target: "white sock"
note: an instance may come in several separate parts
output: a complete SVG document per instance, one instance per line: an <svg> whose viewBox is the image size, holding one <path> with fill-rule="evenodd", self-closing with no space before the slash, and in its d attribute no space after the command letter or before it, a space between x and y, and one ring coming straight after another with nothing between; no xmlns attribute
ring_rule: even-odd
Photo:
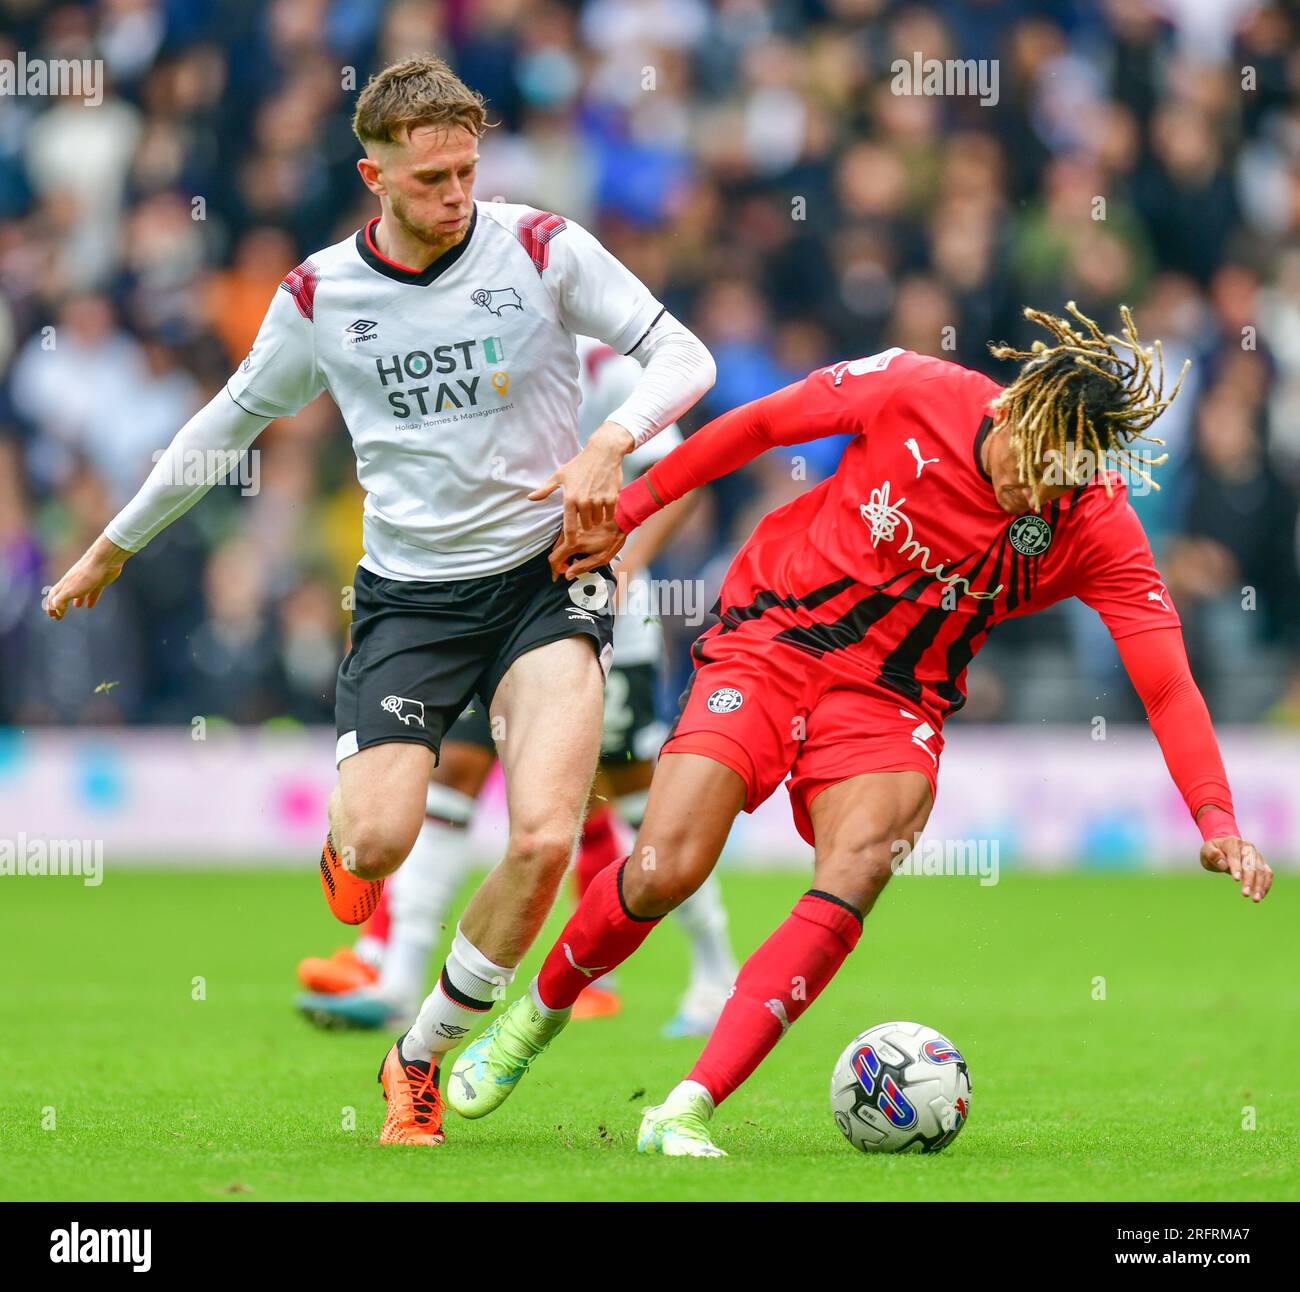
<svg viewBox="0 0 1300 1292"><path fill-rule="evenodd" d="M441 930L441 923L472 861L466 827L473 814L474 799L442 786L430 786L430 791L439 790L439 815L427 817L409 856L389 881L391 929L376 993L395 1004L418 1001L424 992L431 956ZM450 805L463 820L453 823L445 809Z"/></svg>
<svg viewBox="0 0 1300 1292"><path fill-rule="evenodd" d="M469 942L458 926L451 949L437 984L425 1001L402 1046L404 1057L427 1061L446 1053L460 1044L504 995L516 972L515 968L495 965Z"/></svg>
<svg viewBox="0 0 1300 1292"><path fill-rule="evenodd" d="M382 969L386 948L385 942L368 934L361 934L353 945L353 951L358 957L373 968Z"/></svg>
<svg viewBox="0 0 1300 1292"><path fill-rule="evenodd" d="M554 1009L544 1004L541 999L538 990L538 981L536 976L529 985L529 991L533 1004L537 1011L545 1017L551 1019L559 1019L571 1016L572 1008L560 1009Z"/></svg>
<svg viewBox="0 0 1300 1292"><path fill-rule="evenodd" d="M697 891L673 912L689 943L691 958L690 986L727 986L735 980L738 970L728 939L728 920L716 876L711 874Z"/></svg>
<svg viewBox="0 0 1300 1292"><path fill-rule="evenodd" d="M676 1106L689 1105L702 1095L705 1107L704 1116L710 1119L715 1109L711 1094L701 1083L685 1079L675 1086L665 1099L663 1106L671 1105Z"/></svg>

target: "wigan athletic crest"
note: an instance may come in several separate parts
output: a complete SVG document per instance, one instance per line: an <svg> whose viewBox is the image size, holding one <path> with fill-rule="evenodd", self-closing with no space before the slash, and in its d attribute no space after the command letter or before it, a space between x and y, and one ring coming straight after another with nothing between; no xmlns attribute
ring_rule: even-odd
<svg viewBox="0 0 1300 1292"><path fill-rule="evenodd" d="M1009 541L1015 550L1025 556L1037 556L1043 554L1050 545L1052 537L1052 527L1040 516L1032 514L1019 516L1009 527Z"/></svg>

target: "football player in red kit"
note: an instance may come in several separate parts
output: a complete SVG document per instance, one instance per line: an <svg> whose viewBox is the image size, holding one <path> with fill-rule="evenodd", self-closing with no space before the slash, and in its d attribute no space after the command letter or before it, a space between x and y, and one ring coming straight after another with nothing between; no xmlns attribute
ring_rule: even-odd
<svg viewBox="0 0 1300 1292"><path fill-rule="evenodd" d="M595 879L525 995L504 1012L454 1066L447 1099L463 1116L481 1116L498 1106L561 1026L586 981L629 957L659 921L711 873L738 810L752 811L786 779L799 832L815 849L814 886L743 966L712 1037L686 1079L643 1118L637 1147L668 1155L718 1156L706 1123L829 982L860 937L863 920L932 810L946 718L964 705L967 665L999 623L1075 595L1100 612L1144 705L1170 773L1202 835L1201 866L1233 876L1244 896L1259 902L1271 886L1271 869L1241 833L1208 711L1189 671L1179 621L1119 474L1103 467L1107 455L1149 479L1132 446L1167 405L1160 348L1143 348L1126 309L1122 336L1106 335L1070 303L1071 320L1026 310L1052 337L1026 352L993 348L1022 366L1009 388L952 363L897 349L832 367L716 419L621 493L616 522L562 538L552 557L555 572L574 575L612 558L635 525L690 490L741 466L768 448L848 433L853 436L833 477L763 519L726 573L715 625L693 645L695 671L677 723L662 751L633 853Z"/></svg>

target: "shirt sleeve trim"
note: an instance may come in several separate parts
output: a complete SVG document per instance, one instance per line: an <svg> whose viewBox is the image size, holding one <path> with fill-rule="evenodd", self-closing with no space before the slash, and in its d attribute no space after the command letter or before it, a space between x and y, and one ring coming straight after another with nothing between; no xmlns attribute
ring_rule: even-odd
<svg viewBox="0 0 1300 1292"><path fill-rule="evenodd" d="M624 352L625 356L631 356L647 337L649 333L666 312L666 307L661 306L660 310L651 321L637 340L628 350Z"/></svg>

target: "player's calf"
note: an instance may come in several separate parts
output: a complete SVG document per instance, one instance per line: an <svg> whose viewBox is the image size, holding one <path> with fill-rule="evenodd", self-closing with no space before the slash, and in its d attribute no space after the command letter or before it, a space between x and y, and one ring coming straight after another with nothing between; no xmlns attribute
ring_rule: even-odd
<svg viewBox="0 0 1300 1292"><path fill-rule="evenodd" d="M816 857L814 887L820 891L831 893L863 915L869 912L894 873L895 859L901 860L907 853L891 853L888 844L883 843L839 848Z"/></svg>
<svg viewBox="0 0 1300 1292"><path fill-rule="evenodd" d="M916 771L863 774L827 788L812 801L810 812L816 843L814 889L831 894L865 916L869 912L896 869L910 852L913 840L924 827L932 805L932 793L927 778Z"/></svg>
<svg viewBox="0 0 1300 1292"><path fill-rule="evenodd" d="M571 818L519 824L512 827L505 856L483 881L467 907L460 924L476 945L486 950L497 963L516 966L530 948L553 905L555 897L571 857L577 833L577 822Z"/></svg>

